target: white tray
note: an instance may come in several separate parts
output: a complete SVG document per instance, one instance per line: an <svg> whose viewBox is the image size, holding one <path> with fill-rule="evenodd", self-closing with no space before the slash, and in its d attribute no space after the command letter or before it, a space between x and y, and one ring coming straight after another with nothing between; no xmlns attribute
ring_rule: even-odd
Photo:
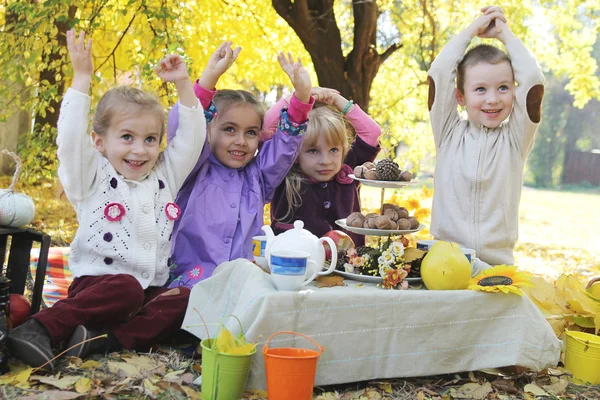
<svg viewBox="0 0 600 400"><path fill-rule="evenodd" d="M347 279L368 283L374 283L378 284L382 283L383 278L379 276L364 275L360 274L349 273L344 271L334 270L333 273L337 274ZM413 277L403 279L409 283L409 284L418 283L422 282L422 278L418 278Z"/></svg>
<svg viewBox="0 0 600 400"><path fill-rule="evenodd" d="M388 230L380 229L362 228L352 227L346 225L346 219L339 219L335 221L337 225L351 232L364 235L382 236L397 235L404 235L414 233L419 231L425 229L425 225L420 224L418 228L410 230Z"/></svg>
<svg viewBox="0 0 600 400"><path fill-rule="evenodd" d="M371 180L362 178L358 178L353 174L349 174L348 176L353 179L358 181L365 186L369 186L383 188L401 188L406 186L419 184L420 182L416 180L408 181L391 181Z"/></svg>

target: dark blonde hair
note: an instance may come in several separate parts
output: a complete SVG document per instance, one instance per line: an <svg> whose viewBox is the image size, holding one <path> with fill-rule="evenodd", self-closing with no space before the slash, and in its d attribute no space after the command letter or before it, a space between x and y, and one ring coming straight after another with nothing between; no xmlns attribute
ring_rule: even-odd
<svg viewBox="0 0 600 400"><path fill-rule="evenodd" d="M504 62L508 62L512 69L511 61L507 53L494 46L486 44L480 44L468 50L461 62L458 64L456 81L458 90L464 94L464 83L466 70L471 67L481 63L485 63L495 65L500 64Z"/></svg>
<svg viewBox="0 0 600 400"><path fill-rule="evenodd" d="M319 105L311 110L303 144L303 148L315 146L320 136L324 136L329 146L336 146L341 147L342 160L346 160L345 159L350 147L350 134L349 123L339 111L329 106L323 105ZM298 163L295 163L285 178L286 194L288 205L286 214L279 220L282 222L292 222L295 209L301 206L302 202L302 196L301 189L305 180L304 175Z"/></svg>
<svg viewBox="0 0 600 400"><path fill-rule="evenodd" d="M264 119L265 111L264 105L260 102L258 98L248 91L242 90L223 89L217 91L213 99L213 102L217 110L217 117L213 121L218 118L218 115L223 113L233 106L244 104L251 105L259 116L262 125Z"/></svg>
<svg viewBox="0 0 600 400"><path fill-rule="evenodd" d="M151 117L155 117L161 125L160 138L162 138L164 131L165 114L164 109L154 95L139 89L127 86L118 86L107 91L102 97L97 105L95 114L93 120L93 129L98 135L103 135L107 132L114 117L118 113L142 113L146 116Z"/></svg>

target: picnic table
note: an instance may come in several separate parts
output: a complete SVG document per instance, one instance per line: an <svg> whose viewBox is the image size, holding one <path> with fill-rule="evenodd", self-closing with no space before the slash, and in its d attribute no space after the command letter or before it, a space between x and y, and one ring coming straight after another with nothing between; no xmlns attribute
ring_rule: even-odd
<svg viewBox="0 0 600 400"><path fill-rule="evenodd" d="M312 283L299 292L277 291L270 280L270 275L248 260L240 259L218 265L213 276L194 285L182 327L199 338L214 337L219 322L230 313L240 318L248 341L259 342L258 350L254 356L247 385L247 389L264 389L266 384L262 347L266 339L275 332L287 330L306 334L326 349L319 359L315 385L330 385L374 379L425 376L516 365L538 370L557 365L562 344L537 307L526 296L470 291L386 290L370 284L346 280L346 286L318 288ZM269 347L292 347L315 348L309 341L291 335L279 335L269 342ZM236 319L227 318L224 325L234 334L240 333ZM199 313L208 325L202 324Z"/></svg>

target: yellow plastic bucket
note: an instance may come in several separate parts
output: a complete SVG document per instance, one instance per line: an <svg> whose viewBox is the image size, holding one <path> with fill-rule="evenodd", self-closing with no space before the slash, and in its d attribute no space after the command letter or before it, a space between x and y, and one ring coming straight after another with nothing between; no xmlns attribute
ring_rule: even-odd
<svg viewBox="0 0 600 400"><path fill-rule="evenodd" d="M574 377L569 379L576 384L600 384L600 336L590 334L582 332L571 331L567 331L565 361L565 367Z"/></svg>

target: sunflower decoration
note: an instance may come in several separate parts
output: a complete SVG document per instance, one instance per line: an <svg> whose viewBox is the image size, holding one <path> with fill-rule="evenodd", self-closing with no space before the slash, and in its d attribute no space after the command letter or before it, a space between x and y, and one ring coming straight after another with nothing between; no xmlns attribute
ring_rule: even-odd
<svg viewBox="0 0 600 400"><path fill-rule="evenodd" d="M480 274L470 279L468 289L480 291L491 292L514 293L521 296L523 293L520 288L523 287L533 287L531 281L532 275L526 272L517 272L517 267L503 264L485 270Z"/></svg>

